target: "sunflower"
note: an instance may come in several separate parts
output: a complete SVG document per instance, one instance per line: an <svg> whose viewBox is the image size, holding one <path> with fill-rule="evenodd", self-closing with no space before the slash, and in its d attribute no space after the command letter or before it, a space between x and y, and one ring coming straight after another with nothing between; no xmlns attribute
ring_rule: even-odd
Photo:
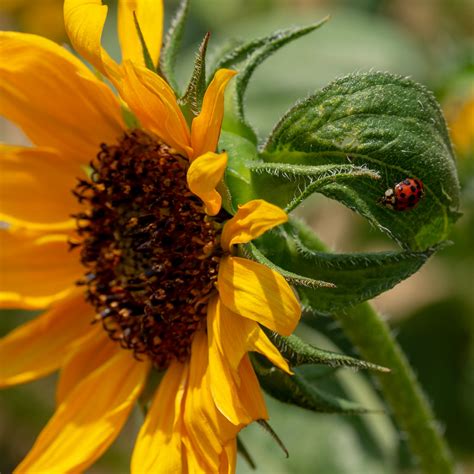
<svg viewBox="0 0 474 474"><path fill-rule="evenodd" d="M264 333L260 324L285 336L293 332L302 311L292 289L281 275L266 266L239 256L239 247L287 220L285 211L260 199L240 206L233 216L224 211L217 187L222 182L228 155L217 150L223 114L224 89L235 72L224 68L216 73L204 95L200 112L188 124L173 90L161 76L146 68L133 15L134 11L152 59L157 65L161 42L162 6L160 1L119 2L118 29L123 61L117 64L101 46L101 36L108 9L100 1L65 0L65 26L74 48L114 86L121 99L69 51L40 36L1 31L0 82L2 114L23 129L33 147L2 145L1 204L2 285L0 303L3 308L46 309L43 313L0 340L0 373L0 385L6 387L31 381L60 369L56 397L57 409L16 472L79 472L91 465L113 441L156 372L162 377L147 405L147 413L135 444L131 465L132 472L235 472L237 434L246 424L269 416L247 352L257 351L288 373L290 367ZM129 128L123 119L124 107L131 111L140 124Z"/></svg>

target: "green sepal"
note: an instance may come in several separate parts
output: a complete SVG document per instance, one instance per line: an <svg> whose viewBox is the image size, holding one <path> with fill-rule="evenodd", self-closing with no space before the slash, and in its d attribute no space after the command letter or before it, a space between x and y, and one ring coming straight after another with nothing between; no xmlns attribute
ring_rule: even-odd
<svg viewBox="0 0 474 474"><path fill-rule="evenodd" d="M317 348L305 342L295 335L291 335L287 337L282 336L272 331L266 331L266 333L282 355L289 363L291 367L295 367L306 364L320 364L335 368L340 367L349 367L357 369L371 370L381 372L390 372L390 369L383 367L379 365L361 360L342 354Z"/></svg>
<svg viewBox="0 0 474 474"><path fill-rule="evenodd" d="M251 469L255 470L257 466L250 453L245 445L239 436L237 436L237 449L238 453L242 456L250 467Z"/></svg>
<svg viewBox="0 0 474 474"><path fill-rule="evenodd" d="M313 30L318 27L323 23L329 19L325 17L322 21L308 27L296 28L289 28L275 31L270 34L248 42L239 42L235 47L230 42L221 52L217 54L212 69L214 72L221 68L228 68L233 67L248 59L253 54L258 50L269 45L274 44L277 40L286 38L294 33L295 31L309 28L310 30L301 34L301 36ZM297 38L291 38L290 41Z"/></svg>
<svg viewBox="0 0 474 474"><path fill-rule="evenodd" d="M404 247L419 250L426 249L447 238L451 226L458 217L459 187L452 149L442 112L433 95L423 86L405 78L385 73L351 74L337 80L290 110L276 126L266 143L260 156L265 162L304 166L319 165L344 165L365 166L380 174L381 180L353 180L349 183L336 181L319 192L342 203L360 214ZM416 208L409 211L399 212L387 208L379 203L386 190L407 177L417 177L424 183L425 195Z"/></svg>
<svg viewBox="0 0 474 474"><path fill-rule="evenodd" d="M169 28L165 37L164 43L160 55L160 71L177 94L180 95L179 89L179 85L176 79L175 68L177 58L182 42L184 32L184 28L189 10L189 0L181 0L179 7L172 20Z"/></svg>
<svg viewBox="0 0 474 474"><path fill-rule="evenodd" d="M241 44L231 51L227 51L217 60L210 76L213 77L214 72L219 68L236 66L241 63L244 65L238 68L239 73L229 88L228 98L226 101L225 114L222 129L243 136L254 143L257 144L257 135L249 123L244 119L244 97L249 81L258 65L259 65L274 52L290 42L313 31L318 28L328 20L328 17L319 22L305 27L291 28L273 32L272 34L247 43Z"/></svg>
<svg viewBox="0 0 474 474"><path fill-rule="evenodd" d="M330 394L317 388L305 378L302 372L299 368L294 368L294 374L290 375L275 367L265 358L257 354L252 354L252 361L259 380L260 384L265 391L275 398L285 403L292 404L316 412L354 414L359 414L371 412L371 410L365 408L356 403Z"/></svg>
<svg viewBox="0 0 474 474"><path fill-rule="evenodd" d="M194 69L184 95L178 101L185 112L189 110L194 117L198 115L201 109L204 95L206 88L206 54L208 42L210 37L210 33L207 33L201 43L195 60Z"/></svg>
<svg viewBox="0 0 474 474"><path fill-rule="evenodd" d="M142 32L135 11L133 11L134 22L140 42L145 65L150 71L156 72L156 69L148 49Z"/></svg>
<svg viewBox="0 0 474 474"><path fill-rule="evenodd" d="M438 245L421 252L409 251L394 251L367 253L343 253L339 254L316 250L306 243L311 232L300 222L291 219L288 223L268 232L253 242L270 261L286 270L305 277L328 281L334 284L334 288L295 286L303 307L310 308L312 312L325 315L331 314L370 299L391 288L417 271L435 251L445 244Z"/></svg>
<svg viewBox="0 0 474 474"><path fill-rule="evenodd" d="M360 186L367 182L380 179L379 173L364 166L357 166L350 164L328 164L303 165L284 163L272 163L256 161L248 164L252 182L252 188L255 195L275 204L289 212L295 208L307 197L316 192L324 193L325 189L330 189L334 186L342 187L349 189L356 186Z"/></svg>
<svg viewBox="0 0 474 474"><path fill-rule="evenodd" d="M322 20L314 24L304 27L300 27L288 29L273 33L266 41L262 41L262 47L249 48L249 51L253 49L244 66L236 78L236 102L238 115L244 120L244 97L251 77L256 69L262 62L279 49L290 42L303 36L315 30L328 21L329 17L327 17Z"/></svg>

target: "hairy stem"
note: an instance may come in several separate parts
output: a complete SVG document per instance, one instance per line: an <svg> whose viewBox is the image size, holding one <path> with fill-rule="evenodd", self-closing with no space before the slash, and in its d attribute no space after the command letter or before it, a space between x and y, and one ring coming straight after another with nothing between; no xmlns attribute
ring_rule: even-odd
<svg viewBox="0 0 474 474"><path fill-rule="evenodd" d="M421 470L428 474L443 474L455 472L453 461L449 450L443 438L440 434L431 407L422 390L413 371L400 347L392 335L389 328L372 306L366 302L355 307L347 313L336 315L348 337L359 350L364 358L391 369L391 374L373 374L378 380L386 400L393 412L396 421L402 430L406 432L410 448L419 461Z"/></svg>

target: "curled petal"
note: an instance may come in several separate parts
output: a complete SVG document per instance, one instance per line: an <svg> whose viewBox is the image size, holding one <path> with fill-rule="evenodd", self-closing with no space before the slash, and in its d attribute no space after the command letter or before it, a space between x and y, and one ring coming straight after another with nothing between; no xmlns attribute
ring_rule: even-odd
<svg viewBox="0 0 474 474"><path fill-rule="evenodd" d="M253 261L237 257L226 256L221 259L218 278L218 289L221 300L225 306L233 312L257 322L283 335L290 335L298 323L301 313L301 309L293 291L283 277L272 269Z"/></svg>
<svg viewBox="0 0 474 474"><path fill-rule="evenodd" d="M197 117L193 119L191 130L191 140L193 151L191 160L209 151L213 152L216 151L217 145L219 139L224 112L224 94L226 86L230 80L237 72L232 70L222 69L217 71L205 93L201 111Z"/></svg>
<svg viewBox="0 0 474 474"><path fill-rule="evenodd" d="M148 50L155 66L157 65L159 57L162 40L163 18L163 4L162 0L119 0L118 9L118 31L122 54L122 60L129 60L138 65L145 66L144 61L142 47L134 21L133 14L135 12L140 29L142 33Z"/></svg>
<svg viewBox="0 0 474 474"><path fill-rule="evenodd" d="M122 68L122 78L116 84L120 94L144 127L153 132L167 144L173 147L180 153L189 156L191 152L189 128L179 107L174 92L162 78L148 69L138 67L127 61Z"/></svg>
<svg viewBox="0 0 474 474"><path fill-rule="evenodd" d="M108 7L102 4L102 0L64 0L64 18L66 31L75 50L103 74L107 76L112 76L116 75L118 66L102 47L101 40L103 30L107 15Z"/></svg>
<svg viewBox="0 0 474 474"><path fill-rule="evenodd" d="M222 199L221 195L217 192L216 187L223 177L227 163L227 153L216 154L211 151L200 156L191 163L187 173L187 180L189 189L203 201L208 215L213 216L217 214L221 209Z"/></svg>
<svg viewBox="0 0 474 474"><path fill-rule="evenodd" d="M232 245L246 243L258 237L268 230L287 221L289 216L281 208L260 199L250 201L243 205L239 206L237 213L225 224L222 234L221 243L223 249L229 251Z"/></svg>

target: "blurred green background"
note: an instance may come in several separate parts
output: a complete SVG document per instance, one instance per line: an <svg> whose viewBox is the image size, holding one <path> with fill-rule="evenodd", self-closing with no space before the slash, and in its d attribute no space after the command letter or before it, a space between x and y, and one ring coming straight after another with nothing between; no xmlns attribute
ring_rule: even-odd
<svg viewBox="0 0 474 474"><path fill-rule="evenodd" d="M305 97L335 78L356 71L381 70L410 76L434 91L446 114L456 148L463 195L463 214L452 236L453 245L431 259L419 273L376 299L374 303L387 318L420 378L456 457L466 473L474 470L474 212L474 2L467 0L194 0L185 38L185 46L178 65L184 84L188 79L197 45L207 31L212 32L210 55L231 38L252 39L283 27L308 24L329 14L332 20L321 29L279 51L259 68L249 89L247 100L248 116L263 140L282 114L297 100ZM352 417L311 413L268 399L271 424L288 448L291 457L287 460L268 434L256 425L243 430L242 439L262 473L309 473L338 474L416 472L416 467L405 446L403 433L398 431L388 413ZM0 472L10 472L27 451L52 412L55 375L37 382L0 392ZM363 220L338 204L320 196L313 196L298 211L325 242L338 251L380 250L394 247L391 242ZM0 0L0 28L41 34L61 43L67 42L62 23L62 0ZM315 370L313 375L324 388L361 402L369 408L384 407L375 387L368 375L344 369L331 378L325 370ZM108 453L88 473L126 472L134 439L141 422L141 414L136 412ZM350 353L351 349L335 322L323 319L317 320L307 317L297 330L303 338L322 348L340 350ZM109 1L111 8L103 41L110 54L119 56L115 27L115 2ZM5 311L0 316L0 336L32 317L33 313ZM12 125L0 122L0 141L19 144L25 142L22 134ZM252 470L240 457L237 472L244 474ZM177 8L177 1L165 1L167 17Z"/></svg>

